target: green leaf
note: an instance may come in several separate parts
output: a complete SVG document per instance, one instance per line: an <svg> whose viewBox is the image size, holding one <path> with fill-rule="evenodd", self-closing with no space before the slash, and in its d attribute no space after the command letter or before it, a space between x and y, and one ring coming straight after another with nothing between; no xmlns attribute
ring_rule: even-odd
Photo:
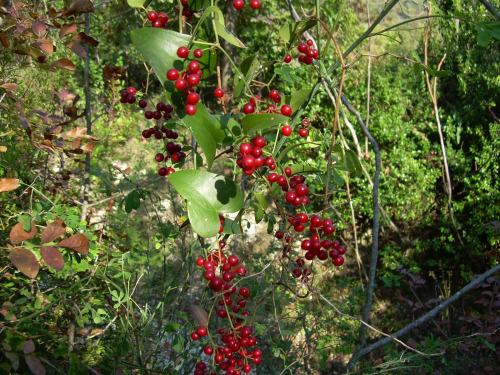
<svg viewBox="0 0 500 375"><path fill-rule="evenodd" d="M243 195L238 185L231 180L227 179L223 176L200 170L184 170L175 173L169 176L169 180L173 186L182 197L187 200L188 217L192 227L195 232L204 237L211 237L217 234L219 229L219 213L228 213L235 212L243 207Z"/></svg>
<svg viewBox="0 0 500 375"><path fill-rule="evenodd" d="M139 191L135 190L133 190L126 196L124 200L125 206L125 211L128 213L135 209L136 210L140 207L141 201L140 202L141 196L141 195Z"/></svg>
<svg viewBox="0 0 500 375"><path fill-rule="evenodd" d="M185 116L182 121L190 130L204 153L208 168L210 169L214 160L217 147L217 145L221 143L224 138L224 133L220 122L215 116L211 115L202 103L197 104L197 113L193 116Z"/></svg>
<svg viewBox="0 0 500 375"><path fill-rule="evenodd" d="M225 24L224 17L221 10L214 6L207 8L207 12L210 8L210 11L215 13L214 23L217 34L231 44L237 47L242 48L246 48L246 46L234 35L226 29Z"/></svg>
<svg viewBox="0 0 500 375"><path fill-rule="evenodd" d="M353 175L357 176L361 175L362 170L360 161L356 153L350 150L346 150L342 151L340 147L334 147L334 155L338 162L335 167L341 170L346 171L353 174Z"/></svg>
<svg viewBox="0 0 500 375"><path fill-rule="evenodd" d="M295 164L290 166L292 170L292 174L297 174L310 173L321 172L317 167L306 164Z"/></svg>
<svg viewBox="0 0 500 375"><path fill-rule="evenodd" d="M240 234L242 233L241 229L241 225L239 221L237 221L227 218L225 218L224 224L224 228L223 233L226 234Z"/></svg>
<svg viewBox="0 0 500 375"><path fill-rule="evenodd" d="M292 144L284 149L278 156L275 161L279 164L290 151L297 148L308 148L308 149L312 148L316 148L321 146L321 144L313 142L299 142L301 143L296 143Z"/></svg>
<svg viewBox="0 0 500 375"><path fill-rule="evenodd" d="M286 43L289 43L291 39L293 31L294 26L292 24L288 23L284 25L279 29L279 35L282 40Z"/></svg>
<svg viewBox="0 0 500 375"><path fill-rule="evenodd" d="M173 341L172 344L172 348L175 352L180 353L183 351L184 347L184 341L182 337L183 336L176 336Z"/></svg>
<svg viewBox="0 0 500 375"><path fill-rule="evenodd" d="M241 119L241 123L243 130L245 134L272 127L276 125L280 125L288 122L289 118L285 116L278 114L252 114L245 116Z"/></svg>
<svg viewBox="0 0 500 375"><path fill-rule="evenodd" d="M312 90L312 87L307 87L307 88L295 91L292 92L291 96L290 103L289 103L292 108L294 112L296 111L305 103L309 96Z"/></svg>
<svg viewBox="0 0 500 375"><path fill-rule="evenodd" d="M21 215L19 218L19 222L22 223L23 227L23 230L26 232L31 232L31 217L27 215Z"/></svg>
<svg viewBox="0 0 500 375"><path fill-rule="evenodd" d="M144 8L144 6L145 0L127 0L127 2L130 7L137 8Z"/></svg>
<svg viewBox="0 0 500 375"><path fill-rule="evenodd" d="M190 35L181 34L174 31L159 28L145 27L144 28L133 30L131 36L134 47L139 51L147 62L152 67L160 82L166 86L167 90L173 92L173 84L166 79L166 72L173 67L183 69L183 62L178 59L176 52L179 46L188 46L190 39ZM215 70L216 60L216 53L205 53L199 61L203 70L203 76L207 77ZM194 44L192 48L204 48L205 46ZM167 93L170 99L171 93Z"/></svg>
<svg viewBox="0 0 500 375"><path fill-rule="evenodd" d="M281 79L287 83L293 84L298 82L302 80L301 79L297 72L298 72L298 69L294 68L293 68L287 64L282 64L281 66L277 66L275 69L275 73L280 76Z"/></svg>
<svg viewBox="0 0 500 375"><path fill-rule="evenodd" d="M253 77L258 68L259 68L260 64L256 56L252 55L244 60L243 61L240 66L240 70L244 77L240 76L239 73L235 73L234 79L233 90L233 97L235 98L239 97L242 93L245 87L245 82L249 82Z"/></svg>
<svg viewBox="0 0 500 375"><path fill-rule="evenodd" d="M500 21L493 22L480 22L476 24L477 40L478 44L483 47L486 47L492 39L500 40Z"/></svg>
<svg viewBox="0 0 500 375"><path fill-rule="evenodd" d="M297 38L301 37L303 33L307 31L313 27L317 24L317 20L313 18L307 18L297 22L295 25L293 33L292 41Z"/></svg>

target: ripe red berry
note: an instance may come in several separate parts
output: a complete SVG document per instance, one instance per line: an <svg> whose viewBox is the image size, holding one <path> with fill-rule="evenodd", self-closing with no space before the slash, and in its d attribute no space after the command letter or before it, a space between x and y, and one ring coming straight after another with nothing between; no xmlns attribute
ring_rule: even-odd
<svg viewBox="0 0 500 375"><path fill-rule="evenodd" d="M164 159L164 155L161 153L157 153L155 157L155 160L158 162L162 162Z"/></svg>
<svg viewBox="0 0 500 375"><path fill-rule="evenodd" d="M249 143L242 143L240 146L240 152L242 155L246 155L251 153L253 149L253 146Z"/></svg>
<svg viewBox="0 0 500 375"><path fill-rule="evenodd" d="M292 175L292 171L291 167L285 167L284 171L286 176L290 177Z"/></svg>
<svg viewBox="0 0 500 375"><path fill-rule="evenodd" d="M158 170L158 174L161 176L165 176L169 173L168 172L167 168L163 167Z"/></svg>
<svg viewBox="0 0 500 375"><path fill-rule="evenodd" d="M203 266L205 261L203 257L199 257L198 259L197 257L196 264L197 266L201 267Z"/></svg>
<svg viewBox="0 0 500 375"><path fill-rule="evenodd" d="M160 12L158 15L158 20L162 25L162 26L164 25L168 22L169 18L167 14L163 12Z"/></svg>
<svg viewBox="0 0 500 375"><path fill-rule="evenodd" d="M195 49L193 52L193 56L196 58L201 58L203 55L203 51L200 49Z"/></svg>
<svg viewBox="0 0 500 375"><path fill-rule="evenodd" d="M284 62L288 64L289 63L292 61L292 56L290 54L286 54L283 60Z"/></svg>
<svg viewBox="0 0 500 375"><path fill-rule="evenodd" d="M252 140L252 144L257 147L259 147L261 148L266 146L266 140L264 136L259 135L259 136L254 137Z"/></svg>
<svg viewBox="0 0 500 375"><path fill-rule="evenodd" d="M239 258L235 255L230 255L228 258L228 263L232 266L234 266L238 264L239 262Z"/></svg>
<svg viewBox="0 0 500 375"><path fill-rule="evenodd" d="M158 13L154 11L150 11L147 16L149 21L152 22L154 22L158 20Z"/></svg>
<svg viewBox="0 0 500 375"><path fill-rule="evenodd" d="M220 88L219 87L214 90L214 96L217 98L222 98L224 95L224 91Z"/></svg>
<svg viewBox="0 0 500 375"><path fill-rule="evenodd" d="M175 85L177 89L177 90L182 91L186 90L188 86L188 85L187 81L181 78L180 78L176 80Z"/></svg>
<svg viewBox="0 0 500 375"><path fill-rule="evenodd" d="M248 288L244 287L243 287L239 289L239 293L242 297L247 298L250 296L250 292Z"/></svg>
<svg viewBox="0 0 500 375"><path fill-rule="evenodd" d="M200 337L199 336L196 332L192 332L191 335L190 334L192 340L195 341L199 340Z"/></svg>
<svg viewBox="0 0 500 375"><path fill-rule="evenodd" d="M259 0L250 0L249 4L252 9L256 10L260 8L261 6L261 4Z"/></svg>
<svg viewBox="0 0 500 375"><path fill-rule="evenodd" d="M138 104L139 104L139 107L142 108L146 108L147 106L147 101L143 99L141 99Z"/></svg>
<svg viewBox="0 0 500 375"><path fill-rule="evenodd" d="M267 178L270 183L273 183L278 181L279 175L275 173L270 173Z"/></svg>
<svg viewBox="0 0 500 375"><path fill-rule="evenodd" d="M193 87L197 86L200 82L200 76L197 74L189 74L187 77L187 81L190 86Z"/></svg>
<svg viewBox="0 0 500 375"><path fill-rule="evenodd" d="M243 9L245 2L244 4L244 0L233 0L233 5L234 9L239 10Z"/></svg>
<svg viewBox="0 0 500 375"><path fill-rule="evenodd" d="M196 333L200 336L198 337L203 337L207 335L208 333L207 327L201 326L197 328Z"/></svg>
<svg viewBox="0 0 500 375"><path fill-rule="evenodd" d="M255 112L255 107L254 105L250 103L246 103L243 107L243 112L246 114L250 114L254 112Z"/></svg>
<svg viewBox="0 0 500 375"><path fill-rule="evenodd" d="M300 128L298 131L299 136L305 138L307 137L309 132L308 130L304 128Z"/></svg>
<svg viewBox="0 0 500 375"><path fill-rule="evenodd" d="M196 106L191 104L187 104L185 107L185 110L186 114L191 116L195 114L197 110Z"/></svg>
<svg viewBox="0 0 500 375"><path fill-rule="evenodd" d="M199 94L195 92L190 92L186 97L186 102L189 104L195 105L196 104L199 102L200 98Z"/></svg>
<svg viewBox="0 0 500 375"><path fill-rule="evenodd" d="M290 125L286 125L281 128L281 133L285 136L287 137L291 135L292 133L292 127Z"/></svg>
<svg viewBox="0 0 500 375"><path fill-rule="evenodd" d="M292 109L290 105L289 105L286 104L281 107L281 113L285 116L290 116L292 113Z"/></svg>
<svg viewBox="0 0 500 375"><path fill-rule="evenodd" d="M153 22L152 26L155 28L162 28L164 25L158 20L154 22Z"/></svg>
<svg viewBox="0 0 500 375"><path fill-rule="evenodd" d="M207 345L208 346L205 346L203 350L205 354L209 356L213 354L213 348L211 346Z"/></svg>
<svg viewBox="0 0 500 375"><path fill-rule="evenodd" d="M332 258L332 263L336 266L340 266L344 264L344 258L341 256L336 257Z"/></svg>
<svg viewBox="0 0 500 375"><path fill-rule="evenodd" d="M200 66L199 62L192 60L188 65L188 69L190 73L196 73L200 70Z"/></svg>
<svg viewBox="0 0 500 375"><path fill-rule="evenodd" d="M179 77L179 73L177 69L173 68L172 68L168 70L166 75L167 77L170 81L174 81L178 79Z"/></svg>
<svg viewBox="0 0 500 375"><path fill-rule="evenodd" d="M182 46L177 49L177 56L180 58L184 59L188 57L189 53L189 49L187 47L183 46Z"/></svg>

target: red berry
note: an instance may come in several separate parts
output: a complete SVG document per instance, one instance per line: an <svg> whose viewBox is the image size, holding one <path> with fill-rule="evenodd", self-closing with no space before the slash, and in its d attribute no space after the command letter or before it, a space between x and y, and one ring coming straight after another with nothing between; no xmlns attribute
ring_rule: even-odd
<svg viewBox="0 0 500 375"><path fill-rule="evenodd" d="M155 160L158 162L162 162L164 159L164 155L162 153L158 153L157 155L156 153Z"/></svg>
<svg viewBox="0 0 500 375"><path fill-rule="evenodd" d="M198 259L197 257L196 264L197 266L201 267L203 266L205 261L203 257L199 257Z"/></svg>
<svg viewBox="0 0 500 375"><path fill-rule="evenodd" d="M244 0L233 0L233 6L236 10L240 10L243 9L245 2L244 4Z"/></svg>
<svg viewBox="0 0 500 375"><path fill-rule="evenodd" d="M180 58L184 59L188 57L189 53L189 49L187 47L183 46L182 46L177 49L177 56Z"/></svg>
<svg viewBox="0 0 500 375"><path fill-rule="evenodd" d="M308 49L308 47L306 43L302 42L300 44L299 42L298 48L297 46L299 52L304 53L306 53Z"/></svg>
<svg viewBox="0 0 500 375"><path fill-rule="evenodd" d="M150 11L147 16L149 21L154 22L158 20L158 13L154 11Z"/></svg>
<svg viewBox="0 0 500 375"><path fill-rule="evenodd" d="M186 102L189 104L193 104L193 105L198 103L200 99L200 97L198 93L194 92L190 92L187 96L186 98Z"/></svg>
<svg viewBox="0 0 500 375"><path fill-rule="evenodd" d="M290 116L292 113L292 109L290 105L289 105L286 104L281 107L281 113L285 116Z"/></svg>
<svg viewBox="0 0 500 375"><path fill-rule="evenodd" d="M152 26L155 28L162 28L164 25L158 20L154 22L153 22Z"/></svg>
<svg viewBox="0 0 500 375"><path fill-rule="evenodd" d="M250 292L248 288L244 287L243 287L239 289L239 293L242 297L247 298L250 296Z"/></svg>
<svg viewBox="0 0 500 375"><path fill-rule="evenodd" d="M287 137L291 135L292 133L292 127L290 125L286 125L281 128L281 133L285 136Z"/></svg>
<svg viewBox="0 0 500 375"><path fill-rule="evenodd" d="M193 87L197 86L200 82L200 76L196 74L189 74L187 77L187 81L190 86Z"/></svg>
<svg viewBox="0 0 500 375"><path fill-rule="evenodd" d="M161 176L165 176L169 173L168 172L167 168L163 167L158 170L158 174Z"/></svg>
<svg viewBox="0 0 500 375"><path fill-rule="evenodd" d="M307 137L309 132L308 130L304 128L300 128L298 131L299 136L305 138Z"/></svg>
<svg viewBox="0 0 500 375"><path fill-rule="evenodd" d="M255 112L255 107L254 105L250 103L246 103L243 107L243 112L246 114L250 114L254 112Z"/></svg>
<svg viewBox="0 0 500 375"><path fill-rule="evenodd" d="M195 114L197 110L196 106L191 104L187 104L185 107L185 110L186 114L191 116Z"/></svg>
<svg viewBox="0 0 500 375"><path fill-rule="evenodd" d="M242 155L246 155L251 153L253 149L253 146L251 144L247 143L244 143L240 145L240 152Z"/></svg>
<svg viewBox="0 0 500 375"><path fill-rule="evenodd" d="M188 69L190 73L196 73L200 70L200 66L199 62L192 60L188 65Z"/></svg>
<svg viewBox="0 0 500 375"><path fill-rule="evenodd" d="M187 81L181 78L180 78L176 80L175 85L178 91L183 91L187 89L188 85Z"/></svg>
<svg viewBox="0 0 500 375"><path fill-rule="evenodd" d="M275 173L270 173L267 178L270 183L273 183L278 181L279 175Z"/></svg>
<svg viewBox="0 0 500 375"><path fill-rule="evenodd" d="M207 345L208 346L205 346L203 350L205 354L209 356L213 354L213 348L211 346Z"/></svg>
<svg viewBox="0 0 500 375"><path fill-rule="evenodd" d="M217 98L222 98L224 95L224 91L220 88L219 87L214 90L214 96Z"/></svg>
<svg viewBox="0 0 500 375"><path fill-rule="evenodd" d="M158 21L163 25L164 25L168 22L169 18L167 14L163 12L160 12L158 15Z"/></svg>
<svg viewBox="0 0 500 375"><path fill-rule="evenodd" d="M199 340L200 337L199 336L196 332L192 332L190 336L191 336L191 339L195 341Z"/></svg>
<svg viewBox="0 0 500 375"><path fill-rule="evenodd" d="M290 54L286 54L283 60L283 61L288 64L289 63L292 61L292 56Z"/></svg>
<svg viewBox="0 0 500 375"><path fill-rule="evenodd" d="M250 0L249 4L252 9L256 10L260 8L261 6L261 4L259 0Z"/></svg>
<svg viewBox="0 0 500 375"><path fill-rule="evenodd" d="M332 263L336 266L340 266L344 264L344 258L341 256L336 257L332 258Z"/></svg>
<svg viewBox="0 0 500 375"><path fill-rule="evenodd" d="M228 258L228 263L232 266L234 266L238 264L239 262L239 258L235 255L230 255Z"/></svg>
<svg viewBox="0 0 500 375"><path fill-rule="evenodd" d="M259 147L261 148L266 146L266 140L264 136L257 136L253 138L252 141L251 141L254 146Z"/></svg>
<svg viewBox="0 0 500 375"><path fill-rule="evenodd" d="M167 77L170 81L174 81L178 79L179 77L179 73L177 69L173 68L168 70L166 75Z"/></svg>
<svg viewBox="0 0 500 375"><path fill-rule="evenodd" d="M195 49L193 52L194 57L199 58L201 58L203 55L203 51L200 49Z"/></svg>
<svg viewBox="0 0 500 375"><path fill-rule="evenodd" d="M197 328L196 333L200 336L198 337L203 337L207 335L208 333L207 327L201 326Z"/></svg>
<svg viewBox="0 0 500 375"><path fill-rule="evenodd" d="M285 167L284 171L286 176L290 177L292 175L292 171L291 167Z"/></svg>

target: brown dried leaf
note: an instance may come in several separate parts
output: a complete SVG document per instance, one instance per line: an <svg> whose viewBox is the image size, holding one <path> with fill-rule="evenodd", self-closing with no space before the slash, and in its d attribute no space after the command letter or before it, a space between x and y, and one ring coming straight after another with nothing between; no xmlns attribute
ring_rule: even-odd
<svg viewBox="0 0 500 375"><path fill-rule="evenodd" d="M12 178L0 178L0 193L2 192L6 192L11 191L16 189L20 186L20 182L18 179ZM5 146L5 151L3 151L4 153L7 149Z"/></svg>
<svg viewBox="0 0 500 375"><path fill-rule="evenodd" d="M81 141L81 139L79 138L75 138L71 143L71 149L74 150L80 149Z"/></svg>
<svg viewBox="0 0 500 375"><path fill-rule="evenodd" d="M62 247L71 249L83 255L87 255L88 254L89 246L89 242L86 236L80 233L79 233L72 236L61 241L61 242L57 245Z"/></svg>
<svg viewBox="0 0 500 375"><path fill-rule="evenodd" d="M44 375L46 374L46 370L44 366L38 357L35 356L30 354L26 354L25 357L26 364L27 364L33 375Z"/></svg>
<svg viewBox="0 0 500 375"><path fill-rule="evenodd" d="M13 91L17 89L17 84L13 83L5 83L1 85L0 84L0 88L2 88L6 90L7 91Z"/></svg>
<svg viewBox="0 0 500 375"><path fill-rule="evenodd" d="M62 26L60 30L59 35L61 38L69 34L75 33L77 30L77 25L73 23L69 24L67 24Z"/></svg>
<svg viewBox="0 0 500 375"><path fill-rule="evenodd" d="M30 354L34 352L35 350L35 345L33 341L32 340L28 340L24 342L23 351L24 354Z"/></svg>
<svg viewBox="0 0 500 375"><path fill-rule="evenodd" d="M0 153L3 153L7 151L7 147L5 146L0 146ZM1 185L1 180L0 183Z"/></svg>
<svg viewBox="0 0 500 375"><path fill-rule="evenodd" d="M10 47L10 43L9 38L7 34L3 32L0 32L0 42L4 48L8 48Z"/></svg>
<svg viewBox="0 0 500 375"><path fill-rule="evenodd" d="M97 46L99 43L98 41L90 36L83 32L80 32L72 38L75 40L81 41L81 42L93 47Z"/></svg>
<svg viewBox="0 0 500 375"><path fill-rule="evenodd" d="M28 277L34 279L37 275L39 271L39 264L34 254L30 251L26 249L22 248L15 248L10 252L9 257L10 260L18 270Z"/></svg>
<svg viewBox="0 0 500 375"><path fill-rule="evenodd" d="M32 239L36 234L37 230L34 222L32 222L31 225L31 231L29 232L24 231L22 223L18 223L12 227L9 237L12 244L18 244L26 240Z"/></svg>
<svg viewBox="0 0 500 375"><path fill-rule="evenodd" d="M65 139L70 138L80 138L86 136L87 133L87 129L83 127L76 127L64 133L64 137Z"/></svg>
<svg viewBox="0 0 500 375"><path fill-rule="evenodd" d="M39 37L45 34L47 30L47 27L45 23L37 20L35 20L32 24L32 29L35 35L36 35Z"/></svg>
<svg viewBox="0 0 500 375"><path fill-rule="evenodd" d="M47 226L43 231L41 234L41 242L44 243L48 243L53 241L57 238L61 236L65 233L65 225L63 221L59 219L58 219L53 222L47 225Z"/></svg>
<svg viewBox="0 0 500 375"><path fill-rule="evenodd" d="M201 307L195 304L192 304L188 306L188 311L191 316L191 318L195 321L198 326L208 326L208 315L206 311Z"/></svg>
<svg viewBox="0 0 500 375"><path fill-rule="evenodd" d="M60 91L55 93L58 98L61 102L73 101L75 98L77 96L66 89L64 89Z"/></svg>
<svg viewBox="0 0 500 375"><path fill-rule="evenodd" d="M64 259L62 255L58 249L54 247L42 247L41 250L41 255L46 264L51 267L57 270L61 270L64 266Z"/></svg>
<svg viewBox="0 0 500 375"><path fill-rule="evenodd" d="M35 44L39 49L48 55L51 55L54 51L54 46L52 41L47 39L39 39Z"/></svg>
<svg viewBox="0 0 500 375"><path fill-rule="evenodd" d="M91 142L89 142L82 146L81 149L82 149L84 153L92 153L95 148L95 144Z"/></svg>
<svg viewBox="0 0 500 375"><path fill-rule="evenodd" d="M77 55L81 58L84 59L87 57L87 50L83 47L79 41L73 40L67 43L67 47L69 48Z"/></svg>
<svg viewBox="0 0 500 375"><path fill-rule="evenodd" d="M70 71L74 71L76 68L72 61L66 58L62 58L52 63L52 66L57 67L55 68L65 69Z"/></svg>
<svg viewBox="0 0 500 375"><path fill-rule="evenodd" d="M65 11L65 15L72 15L95 12L94 11L94 7L91 1L89 0L74 0L70 7Z"/></svg>

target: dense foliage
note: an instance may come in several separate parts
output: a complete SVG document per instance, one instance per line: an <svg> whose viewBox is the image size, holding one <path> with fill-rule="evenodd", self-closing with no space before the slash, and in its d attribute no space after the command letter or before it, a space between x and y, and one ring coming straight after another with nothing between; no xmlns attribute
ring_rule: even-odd
<svg viewBox="0 0 500 375"><path fill-rule="evenodd" d="M368 342L377 341L381 332L394 333L454 294L477 275L498 264L500 244L499 121L500 20L479 1L454 0L377 2L340 0L292 1L269 1L224 1L63 0L51 1L0 1L0 372L12 374L143 374L238 373L231 368L258 374L342 374L359 343L358 332L367 290L373 240L375 153L361 126L365 123L379 145L382 164L379 189L381 221L378 264ZM493 275L459 301L402 338L406 347L393 342L361 358L350 373L495 374L500 367L499 338L500 279ZM363 34L378 15L390 9L369 36ZM179 78L185 69L190 91L178 90ZM167 13L168 23L159 22L152 11ZM190 54L186 60L177 48L187 46ZM342 93L358 113L341 102Z"/></svg>

